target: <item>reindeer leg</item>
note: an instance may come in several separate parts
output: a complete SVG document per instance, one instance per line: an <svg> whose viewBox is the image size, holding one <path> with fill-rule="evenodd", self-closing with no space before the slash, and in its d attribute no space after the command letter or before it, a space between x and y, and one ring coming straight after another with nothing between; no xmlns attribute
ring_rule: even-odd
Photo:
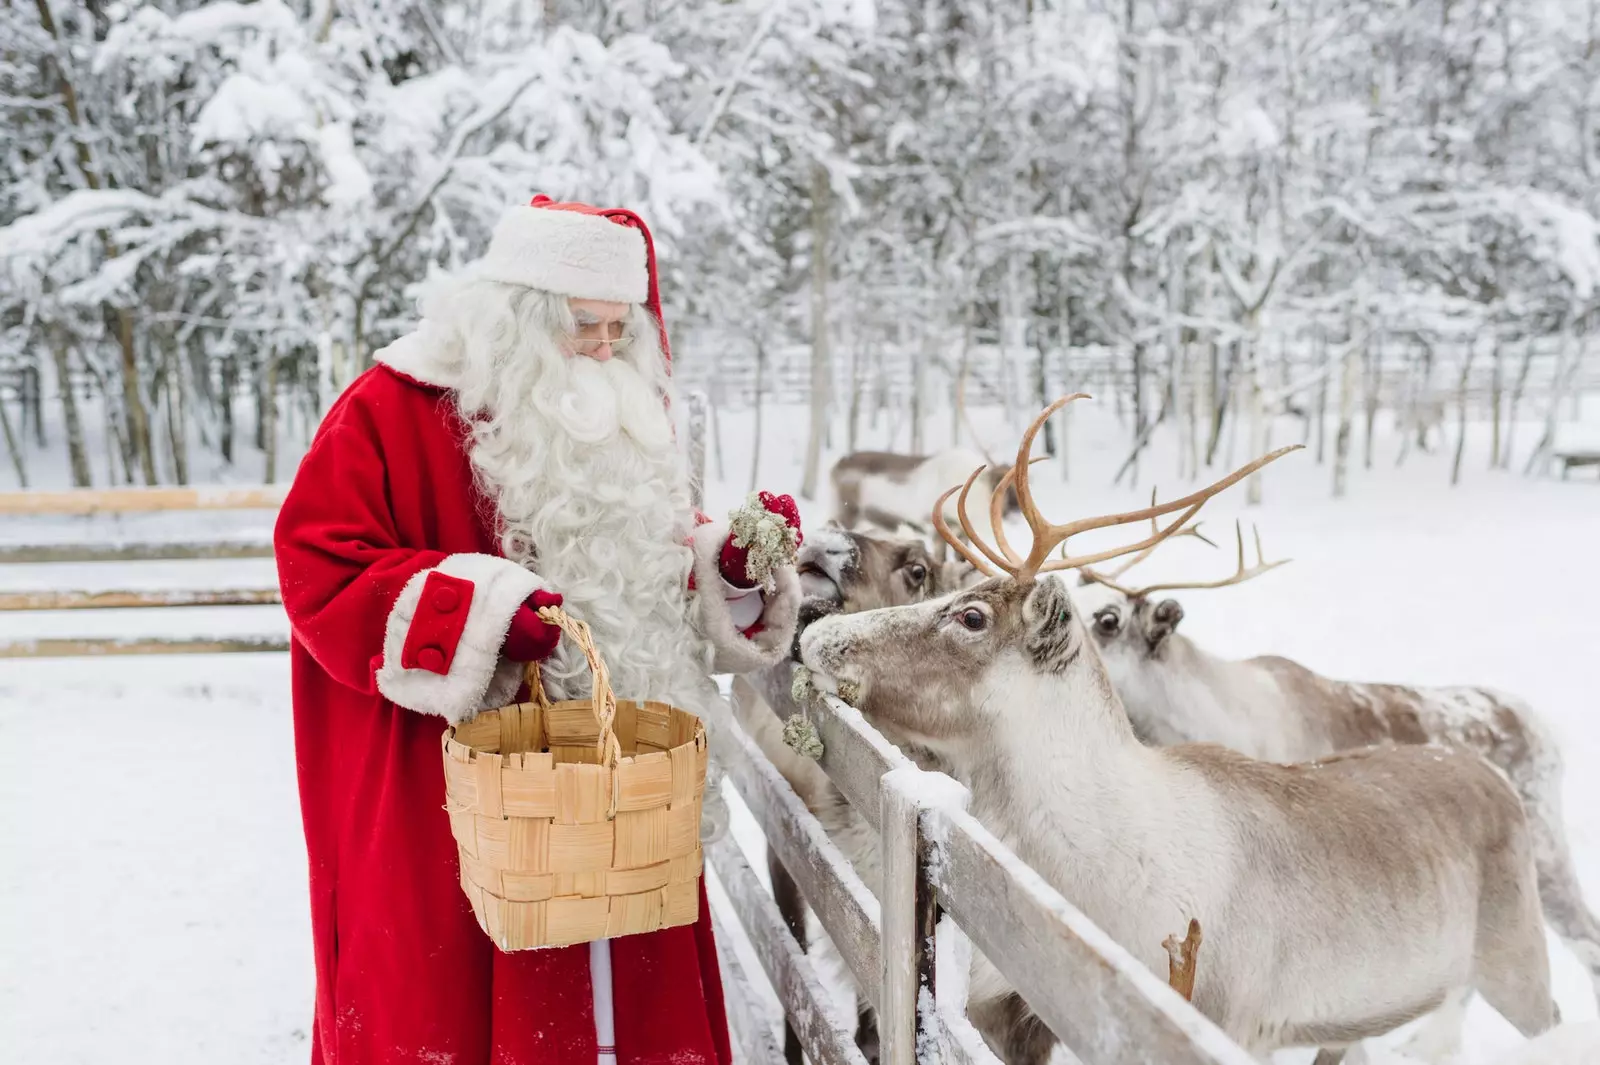
<svg viewBox="0 0 1600 1065"><path fill-rule="evenodd" d="M795 882L770 848L766 854L775 902L789 929L803 950L807 949L806 910L803 899ZM784 1053L786 1065L803 1065L803 1052L797 1033L785 1020Z"/></svg>
<svg viewBox="0 0 1600 1065"><path fill-rule="evenodd" d="M1046 1065L1058 1040L1018 994L1013 993L981 1004L969 1004L969 1015L975 1027L998 1057L1008 1065Z"/></svg>
<svg viewBox="0 0 1600 1065"><path fill-rule="evenodd" d="M1447 1059L1461 1049L1463 1027L1465 1022L1467 1007L1473 993L1471 986L1450 991L1439 1007L1426 1017L1421 1026L1399 1049L1402 1053L1426 1062L1434 1062Z"/></svg>
<svg viewBox="0 0 1600 1065"><path fill-rule="evenodd" d="M858 997L858 1020L855 1036L855 1041L862 1054L871 1065L876 1065L880 1057L880 1045L875 1013L872 1008Z"/></svg>

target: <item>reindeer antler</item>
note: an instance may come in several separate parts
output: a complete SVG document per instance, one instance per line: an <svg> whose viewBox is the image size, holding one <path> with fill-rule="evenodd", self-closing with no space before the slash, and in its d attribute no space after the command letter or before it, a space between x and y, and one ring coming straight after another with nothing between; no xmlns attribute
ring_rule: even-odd
<svg viewBox="0 0 1600 1065"><path fill-rule="evenodd" d="M986 466L978 468L959 489L953 488L942 495L934 508L934 523L941 536L969 562L988 576L1007 574L1018 580L1029 580L1041 573L1077 569L1133 553L1147 551L1180 531L1209 499L1260 468L1302 446L1293 444L1259 458L1200 491L1170 502L1123 513L1080 519L1059 525L1045 520L1032 498L1030 484L1031 450L1034 438L1047 419L1070 402L1090 397L1080 393L1058 399L1036 417L1022 436L1016 462L995 488L990 510L995 543L991 546L976 535L966 512L966 497ZM1152 520L1152 535L1136 543L1076 557L1068 556L1048 561L1050 554L1072 536L1087 531L1147 520ZM996 502L1013 483L1020 506L1033 536L1028 556L1022 557L1010 545L1000 523ZM957 516L972 546L968 546L952 533L943 517L944 506L958 490ZM1163 529L1154 519L1182 510L1182 514Z"/></svg>
<svg viewBox="0 0 1600 1065"><path fill-rule="evenodd" d="M1135 566L1148 559L1155 549L1155 545L1145 549L1102 576L1115 579ZM1203 523L1197 522L1174 533L1169 539L1176 539L1182 536L1191 536L1214 548L1219 546L1199 531ZM1092 579L1105 583L1101 575L1085 570L1080 569L1087 579ZM1155 507L1157 500L1157 489L1152 487L1151 506ZM1151 522L1152 533L1159 531L1156 520L1153 516Z"/></svg>
<svg viewBox="0 0 1600 1065"><path fill-rule="evenodd" d="M1180 942L1175 935L1170 935L1164 940L1162 945L1169 955L1169 985L1188 1001L1192 1000L1197 971L1197 954L1202 941L1201 926L1197 919L1191 919L1184 939Z"/></svg>
<svg viewBox="0 0 1600 1065"><path fill-rule="evenodd" d="M1105 585L1131 599L1140 599L1158 591L1212 589L1243 583L1291 561L1287 559L1276 560L1270 563L1265 560L1258 528L1253 524L1252 528L1258 562L1247 568L1241 524L1236 520L1237 564L1236 571L1231 576L1213 581L1191 581L1158 583L1136 588L1127 587L1115 582L1113 578L1120 575L1127 566L1110 574L1101 574L1087 567L1080 570L1085 579Z"/></svg>

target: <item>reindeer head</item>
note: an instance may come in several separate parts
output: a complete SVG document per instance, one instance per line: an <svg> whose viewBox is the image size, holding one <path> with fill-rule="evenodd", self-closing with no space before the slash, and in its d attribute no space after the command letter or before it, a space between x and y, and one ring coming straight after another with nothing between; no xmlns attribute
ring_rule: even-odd
<svg viewBox="0 0 1600 1065"><path fill-rule="evenodd" d="M812 622L827 616L923 602L960 588L979 576L965 562L936 560L923 539L913 536L885 536L844 529L833 522L811 534L797 555L797 567L804 594L793 657L799 658L799 638Z"/></svg>
<svg viewBox="0 0 1600 1065"><path fill-rule="evenodd" d="M1090 630L1114 671L1125 662L1133 666L1150 659L1161 659L1165 646L1184 616L1180 603L1170 598L1155 599L1154 592L1184 589L1212 589L1242 583L1291 561L1286 559L1266 562L1258 530L1253 530L1258 563L1247 567L1242 528L1236 522L1237 564L1234 574L1220 580L1155 583L1137 587L1119 582L1125 572L1149 556L1154 548L1146 548L1113 570L1101 571L1085 566L1079 569L1082 586L1078 595L1091 616ZM1199 531L1198 524L1180 531L1173 536L1189 535L1216 546Z"/></svg>
<svg viewBox="0 0 1600 1065"><path fill-rule="evenodd" d="M1150 549L1179 531L1211 497L1296 447L1282 448L1181 499L1132 512L1057 524L1044 520L1032 498L1027 477L1032 440L1045 419L1078 395L1049 406L1024 433L1016 465L1005 474L991 502L993 546L975 535L966 510L966 499L983 468L940 498L933 508L933 522L948 545L991 579L935 601L826 619L809 628L799 643L803 660L812 670L852 690L853 700L864 712L938 751L958 756L962 741L982 734L1022 708L1079 707L1084 714L1119 713L1106 672L1062 582L1048 572L1082 567ZM1051 553L1078 532L1151 519L1153 533L1138 543L1090 554L1049 559ZM1012 548L998 519L1002 489L1014 483L1020 508L1034 536L1026 557ZM957 515L967 538L956 537L944 520L944 507L958 490ZM1155 519L1181 510L1179 518L1162 529Z"/></svg>
<svg viewBox="0 0 1600 1065"><path fill-rule="evenodd" d="M1012 517L1021 513L1021 506L1011 472L1013 468L1010 464L995 464L992 471L996 478L996 491L1003 500L1001 513L1003 517Z"/></svg>
<svg viewBox="0 0 1600 1065"><path fill-rule="evenodd" d="M832 522L810 535L797 556L797 568L805 597L826 599L847 613L924 601L951 592L976 574L962 562L939 563L925 541L917 537L880 535L844 529Z"/></svg>
<svg viewBox="0 0 1600 1065"><path fill-rule="evenodd" d="M1092 645L1061 579L1052 576L1025 583L1004 577L994 578L930 602L831 617L813 624L801 639L801 658L813 672L833 680L869 718L939 753L957 755L962 744L1001 726L1018 708L1019 681L1036 696L1057 688L1071 705L1102 705L1111 692ZM1087 702L1072 696L1086 685L1101 697ZM1060 707L1061 699L1046 698L1027 700Z"/></svg>

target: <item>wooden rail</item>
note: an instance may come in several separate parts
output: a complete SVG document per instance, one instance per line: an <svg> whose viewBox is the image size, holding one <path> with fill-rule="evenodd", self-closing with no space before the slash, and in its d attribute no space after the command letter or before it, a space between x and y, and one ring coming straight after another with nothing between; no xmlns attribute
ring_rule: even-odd
<svg viewBox="0 0 1600 1065"><path fill-rule="evenodd" d="M272 558L274 554L273 545L266 541L217 541L70 543L0 545L0 564L19 564L220 559Z"/></svg>
<svg viewBox="0 0 1600 1065"><path fill-rule="evenodd" d="M243 509L276 509L282 504L289 485L268 485L255 487L168 487L85 489L50 492L20 491L0 492L0 516L85 516L108 513Z"/></svg>
<svg viewBox="0 0 1600 1065"><path fill-rule="evenodd" d="M263 589L177 590L167 591L112 590L104 591L57 590L6 592L0 590L0 611L58 610L212 606L271 605L281 604L281 592L276 588Z"/></svg>
<svg viewBox="0 0 1600 1065"><path fill-rule="evenodd" d="M285 652L289 646L287 637L261 636L244 636L221 638L175 638L137 637L115 638L48 638L15 640L0 644L0 658L90 657L123 655L256 653Z"/></svg>
<svg viewBox="0 0 1600 1065"><path fill-rule="evenodd" d="M877 1008L881 1065L912 1065L936 1059L963 1065L995 1065L996 1060L966 1018L962 988L941 988L936 976L941 913L960 943L965 935L1021 994L1062 1042L1065 1059L1088 1065L1128 1065L1156 1061L1178 1065L1253 1065L1252 1058L1067 901L964 810L965 789L941 774L921 771L851 708L828 696L815 701L808 712L825 744L819 763L853 807L877 830L883 884L874 899L789 785L735 724L733 740L713 747L766 837L842 955L860 990ZM707 852L730 892L756 893L758 899L736 898L739 916L784 1004L788 1024L813 1062L856 1061L853 1036L839 1020L816 1017L812 963L729 840ZM736 678L733 697L768 707L751 685Z"/></svg>

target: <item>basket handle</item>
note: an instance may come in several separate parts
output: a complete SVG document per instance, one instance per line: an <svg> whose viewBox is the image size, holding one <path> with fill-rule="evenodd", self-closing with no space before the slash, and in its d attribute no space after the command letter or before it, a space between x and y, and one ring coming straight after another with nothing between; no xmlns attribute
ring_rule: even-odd
<svg viewBox="0 0 1600 1065"><path fill-rule="evenodd" d="M598 726L596 749L604 765L614 769L620 760L620 745L615 734L616 699L610 682L608 670L595 645L588 624L572 617L558 607L546 606L537 611L542 619L559 627L579 648L585 656L593 677L591 703L595 707ZM544 690L540 665L537 661L526 663L525 680L533 696L544 709L549 710L550 704Z"/></svg>

